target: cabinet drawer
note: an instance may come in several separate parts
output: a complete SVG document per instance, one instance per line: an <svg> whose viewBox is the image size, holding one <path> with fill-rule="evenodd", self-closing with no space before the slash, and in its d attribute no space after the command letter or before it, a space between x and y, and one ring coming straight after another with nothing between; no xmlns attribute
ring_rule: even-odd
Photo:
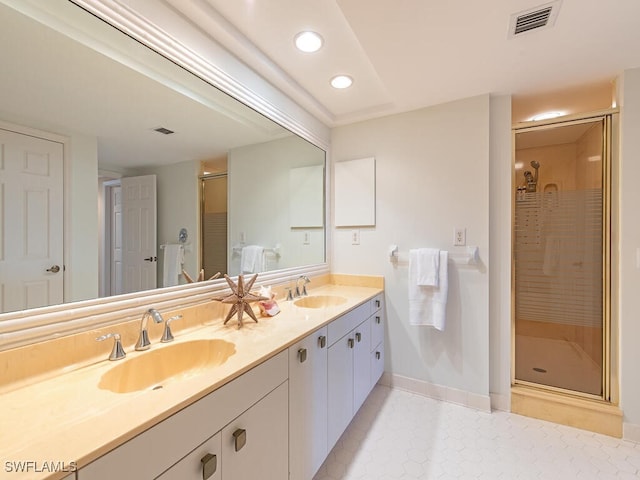
<svg viewBox="0 0 640 480"><path fill-rule="evenodd" d="M370 304L367 302L346 313L329 324L327 338L329 347L333 344L348 333L369 316Z"/></svg>
<svg viewBox="0 0 640 480"><path fill-rule="evenodd" d="M383 293L380 293L370 300L370 313L373 314L379 311L383 311L383 307L384 295Z"/></svg>
<svg viewBox="0 0 640 480"><path fill-rule="evenodd" d="M371 326L371 342L370 349L373 350L377 345L381 343L384 337L384 313L381 309L371 316L370 320Z"/></svg>
<svg viewBox="0 0 640 480"><path fill-rule="evenodd" d="M167 471L158 477L157 480L201 480L205 478L209 480L219 480L222 478L221 473L221 434L219 433L209 439L172 467ZM205 477L205 470L212 476ZM208 455L212 455L216 458L207 458ZM207 461L206 467L205 460Z"/></svg>

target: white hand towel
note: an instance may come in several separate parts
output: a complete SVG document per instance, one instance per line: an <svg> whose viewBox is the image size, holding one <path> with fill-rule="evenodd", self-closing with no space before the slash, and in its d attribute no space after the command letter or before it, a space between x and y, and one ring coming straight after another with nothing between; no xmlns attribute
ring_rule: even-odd
<svg viewBox="0 0 640 480"><path fill-rule="evenodd" d="M418 273L417 270L417 251L415 255L410 250L408 287L409 297L409 321L410 325L422 326L431 326L443 332L446 322L446 308L448 292L448 251L439 251L439 284L437 287L431 286L421 286L417 284Z"/></svg>
<svg viewBox="0 0 640 480"><path fill-rule="evenodd" d="M432 248L422 248L414 250L410 250L410 256L414 257L416 263L417 273L416 283L420 286L433 286L437 287L439 284L439 276L440 250Z"/></svg>
<svg viewBox="0 0 640 480"><path fill-rule="evenodd" d="M167 287L174 286L179 284L179 276L182 271L182 265L184 262L184 252L183 245L179 244L169 244L164 245L163 268L163 286Z"/></svg>
<svg viewBox="0 0 640 480"><path fill-rule="evenodd" d="M243 274L248 273L259 273L264 271L264 247L253 245L242 247L241 256L241 271Z"/></svg>

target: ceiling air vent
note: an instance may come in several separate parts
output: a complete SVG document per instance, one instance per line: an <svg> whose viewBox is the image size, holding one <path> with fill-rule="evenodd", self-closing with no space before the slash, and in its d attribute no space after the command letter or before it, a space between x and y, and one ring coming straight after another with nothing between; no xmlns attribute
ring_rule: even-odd
<svg viewBox="0 0 640 480"><path fill-rule="evenodd" d="M171 130L164 127L159 127L152 129L157 132L165 135L169 135L175 133L175 132Z"/></svg>
<svg viewBox="0 0 640 480"><path fill-rule="evenodd" d="M555 22L560 5L560 0L546 4L512 15L509 30L509 36L513 37L517 35L534 30L552 27Z"/></svg>

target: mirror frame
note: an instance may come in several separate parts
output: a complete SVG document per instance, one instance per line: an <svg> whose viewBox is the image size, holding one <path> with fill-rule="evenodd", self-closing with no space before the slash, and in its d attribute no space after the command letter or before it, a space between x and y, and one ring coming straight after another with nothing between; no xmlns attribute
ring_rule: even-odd
<svg viewBox="0 0 640 480"><path fill-rule="evenodd" d="M210 38L195 35L199 40L187 45L173 35L180 33L180 38L194 38L184 32L167 33L178 29L165 28L135 11L113 0L0 0L4 4L105 54L122 60L123 53L112 47L81 21L75 21L83 9L128 35L222 91L323 150L325 155L325 263L271 271L260 274L259 281L260 285L275 285L293 282L302 274L313 276L328 274L330 270L330 204L329 197L330 185L329 128L273 87ZM14 348L111 325L138 318L151 305L159 309L182 308L210 301L215 293L229 288L225 280L215 280L205 282L95 299L0 314L0 351ZM216 54L223 58L222 62L212 62ZM178 17L175 13L173 18L160 17L169 22ZM225 70L234 71L235 76L228 75Z"/></svg>

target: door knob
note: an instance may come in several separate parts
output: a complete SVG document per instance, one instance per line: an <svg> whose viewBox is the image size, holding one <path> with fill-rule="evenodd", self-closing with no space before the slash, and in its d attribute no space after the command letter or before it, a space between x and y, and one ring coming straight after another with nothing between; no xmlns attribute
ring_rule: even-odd
<svg viewBox="0 0 640 480"><path fill-rule="evenodd" d="M54 265L45 271L53 273L58 273L60 271L60 267L58 265Z"/></svg>

